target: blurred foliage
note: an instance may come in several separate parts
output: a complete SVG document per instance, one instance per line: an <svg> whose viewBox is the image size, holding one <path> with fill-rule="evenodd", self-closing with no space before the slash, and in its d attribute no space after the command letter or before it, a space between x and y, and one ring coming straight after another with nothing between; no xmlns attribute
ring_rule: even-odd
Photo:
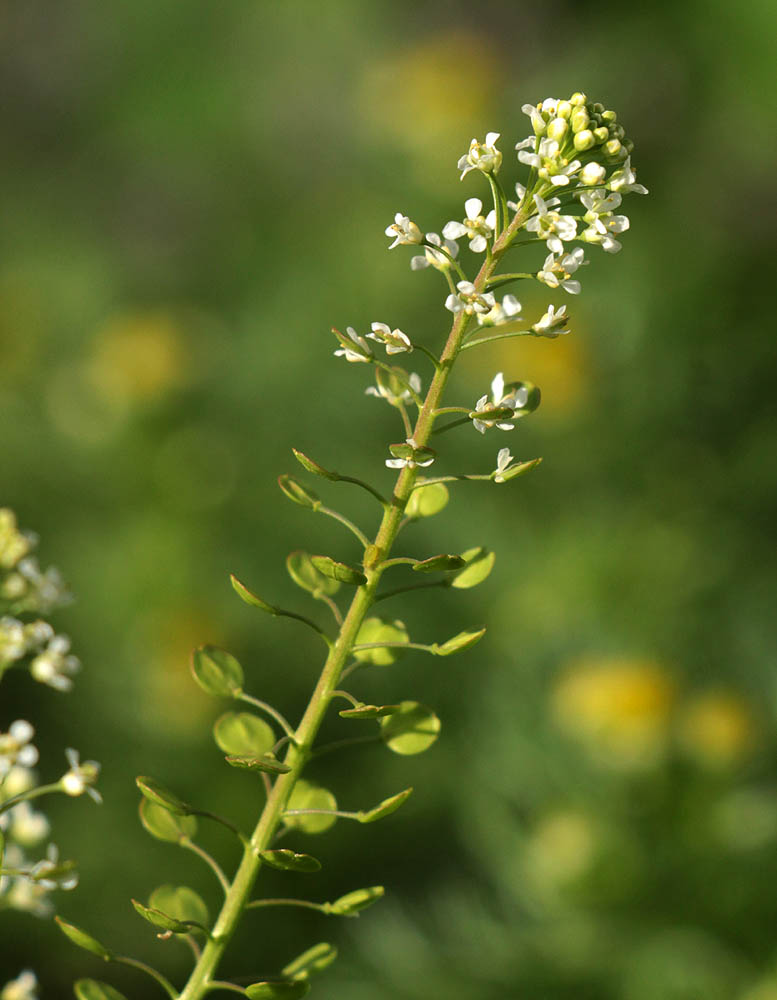
<svg viewBox="0 0 777 1000"><path fill-rule="evenodd" d="M214 642L239 656L254 692L296 718L321 660L315 638L253 612L233 595L229 571L278 604L304 600L282 569L287 551L303 548L353 560L350 539L282 498L274 477L295 467L292 444L344 473L390 482L382 463L394 416L362 393L361 371L332 359L328 326L387 321L433 343L446 324L436 274L412 275L401 250L386 254L383 230L398 209L437 230L476 189L471 175L460 186L454 164L473 136L500 129L505 150L526 132L520 104L580 89L616 108L637 145L633 160L651 196L628 206L633 228L617 258L592 253L569 337L553 342L507 342L467 355L452 392L474 401L497 369L543 386L543 406L509 438L518 459L545 456L541 469L505 488L459 488L445 512L406 535L417 555L487 544L499 554L493 575L477 590L391 604L418 642L447 638L451 623L490 626L485 640L459 658L427 661L420 653L365 673L358 694L377 705L411 697L436 708L444 728L428 756L405 759L371 748L351 757L327 756L311 770L346 808L366 808L412 783L417 792L399 814L373 827L339 824L316 842L320 876L267 872L267 891L302 891L330 900L360 884L385 883L389 896L357 922L334 923L317 914L248 914L228 972L265 973L323 936L342 945L340 959L317 984L318 996L350 1000L523 997L636 1000L769 1000L777 996L777 778L775 640L776 355L766 289L774 204L774 4L704 2L612 7L562 0L548 8L528 4L335 0L325 3L15 0L4 6L0 66L4 155L0 164L0 499L43 536L41 556L63 568L79 601L55 622L72 635L85 666L69 699L9 677L4 686L0 728L35 703L44 778L67 742L103 762L103 809L85 801L50 807L64 855L80 858L81 887L60 899L60 912L117 947L182 974L184 947L159 941L128 904L163 882L192 884L214 910L217 890L204 866L140 829L134 775L152 772L184 797L248 823L261 800L248 775L226 769L208 730L220 710L188 677L190 648ZM0 971L36 966L46 997L67 996L74 977L104 974L52 926L29 918L0 938ZM494 444L465 429L447 442L450 466L493 468ZM335 483L326 496L368 526L376 522L372 502ZM231 861L235 852L217 829L205 841ZM528 288L523 311L546 307L547 295ZM137 996L137 976L119 971L115 986Z"/></svg>

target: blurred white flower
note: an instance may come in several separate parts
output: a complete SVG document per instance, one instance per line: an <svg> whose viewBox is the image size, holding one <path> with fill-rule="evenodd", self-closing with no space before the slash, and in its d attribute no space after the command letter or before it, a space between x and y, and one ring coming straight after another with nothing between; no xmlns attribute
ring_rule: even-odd
<svg viewBox="0 0 777 1000"><path fill-rule="evenodd" d="M386 324L374 321L371 325L372 332L367 334L366 336L384 345L388 355L405 352L412 352L413 346L407 335L397 328L393 330Z"/></svg>
<svg viewBox="0 0 777 1000"><path fill-rule="evenodd" d="M396 213L394 223L388 226L385 231L385 235L393 238L394 242L390 244L389 250L399 245L415 245L423 243L423 235L419 227L406 216L404 216L400 213Z"/></svg>
<svg viewBox="0 0 777 1000"><path fill-rule="evenodd" d="M85 792L96 802L102 802L102 796L93 786L99 776L100 764L94 761L87 761L80 763L79 753L72 748L67 748L65 752L70 768L60 780L61 789L68 795L74 797L79 796Z"/></svg>

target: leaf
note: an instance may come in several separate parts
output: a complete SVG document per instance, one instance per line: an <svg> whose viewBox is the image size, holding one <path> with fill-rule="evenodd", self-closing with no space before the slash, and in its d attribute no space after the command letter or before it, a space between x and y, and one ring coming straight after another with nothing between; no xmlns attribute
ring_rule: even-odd
<svg viewBox="0 0 777 1000"><path fill-rule="evenodd" d="M440 720L432 710L414 701L402 701L399 712L380 720L381 738L392 751L401 755L412 755L420 753L429 748L437 739L441 726Z"/></svg>
<svg viewBox="0 0 777 1000"><path fill-rule="evenodd" d="M321 505L321 499L312 491L307 489L295 479L287 474L278 477L278 484L283 493L292 501L302 506L315 510Z"/></svg>
<svg viewBox="0 0 777 1000"><path fill-rule="evenodd" d="M238 696L242 690L244 675L240 664L230 653L211 645L206 645L193 650L191 667L194 678L203 690L212 695L230 697Z"/></svg>
<svg viewBox="0 0 777 1000"><path fill-rule="evenodd" d="M125 996L113 987L102 982L92 979L79 979L74 985L74 993L77 1000L128 1000Z"/></svg>
<svg viewBox="0 0 777 1000"><path fill-rule="evenodd" d="M474 645L482 638L486 631L486 627L481 629L472 631L463 631L445 642L441 644L433 644L432 649L433 655L447 656L469 648Z"/></svg>
<svg viewBox="0 0 777 1000"><path fill-rule="evenodd" d="M168 884L164 884L153 891L149 899L149 908L157 910L174 919L182 922L191 921L204 926L208 926L209 918L207 907L201 897L192 889L186 886L175 886Z"/></svg>
<svg viewBox="0 0 777 1000"><path fill-rule="evenodd" d="M386 622L377 617L370 617L365 619L356 637L355 645L385 642L397 642L404 643L409 641L409 635L403 623L397 620L392 623ZM367 650L355 650L352 655L355 659L361 662L377 665L388 665L393 663L404 651L394 648L375 648Z"/></svg>
<svg viewBox="0 0 777 1000"><path fill-rule="evenodd" d="M282 974L292 979L307 979L311 973L322 971L334 962L337 957L338 949L330 943L322 942L308 949L282 969Z"/></svg>
<svg viewBox="0 0 777 1000"><path fill-rule="evenodd" d="M426 573L439 572L445 572L462 569L466 564L465 560L461 556L446 554L441 554L416 562L412 567L413 571Z"/></svg>
<svg viewBox="0 0 777 1000"><path fill-rule="evenodd" d="M230 574L230 578L233 588L243 601L248 604L256 607L276 617L279 613L279 609L263 600L247 588L234 574Z"/></svg>
<svg viewBox="0 0 777 1000"><path fill-rule="evenodd" d="M161 911L147 906L132 898L131 902L137 913L154 926L175 933L187 934L191 933L192 929L189 925L173 918Z"/></svg>
<svg viewBox="0 0 777 1000"><path fill-rule="evenodd" d="M287 809L314 809L337 810L337 803L334 795L324 787L312 784L302 779L297 782L288 802ZM298 829L305 833L314 834L323 832L331 827L335 823L337 816L324 814L288 816L284 814L283 821L287 827Z"/></svg>
<svg viewBox="0 0 777 1000"><path fill-rule="evenodd" d="M276 739L275 733L268 723L249 712L227 712L217 719L213 727L214 739L221 750L228 755L261 758L275 745Z"/></svg>
<svg viewBox="0 0 777 1000"><path fill-rule="evenodd" d="M389 815L399 809L410 796L414 790L410 787L385 800L371 810L359 812L357 816L359 823L371 823L381 819Z"/></svg>
<svg viewBox="0 0 777 1000"><path fill-rule="evenodd" d="M314 567L310 557L305 551L291 552L287 558L286 563L287 571L294 582L300 587L316 596L323 594L330 596L337 592L340 587L339 581L327 577Z"/></svg>
<svg viewBox="0 0 777 1000"><path fill-rule="evenodd" d="M495 554L484 547L475 547L462 553L462 558L467 565L452 578L451 585L456 588L468 589L477 585L487 578L493 567L495 559Z"/></svg>
<svg viewBox="0 0 777 1000"><path fill-rule="evenodd" d="M346 916L355 916L362 910L371 905L384 895L385 891L384 886L375 886L353 891L341 897L332 903L327 905L327 912L333 915Z"/></svg>
<svg viewBox="0 0 777 1000"><path fill-rule="evenodd" d="M344 718L351 719L375 719L393 714L399 710L399 705L379 706L362 704L353 708L340 711L339 715Z"/></svg>
<svg viewBox="0 0 777 1000"><path fill-rule="evenodd" d="M269 754L262 757L235 755L228 755L224 758L229 765L238 768L272 774L283 774L291 772L291 767L278 760L273 755Z"/></svg>
<svg viewBox="0 0 777 1000"><path fill-rule="evenodd" d="M297 853L288 849L267 849L259 852L259 856L270 866L279 870L284 870L309 873L319 871L322 865L317 859L310 855L302 853Z"/></svg>
<svg viewBox="0 0 777 1000"><path fill-rule="evenodd" d="M157 839L168 842L179 843L183 840L190 840L196 835L197 827L197 819L193 816L174 814L166 808L147 798L142 798L139 810L141 823L148 832Z"/></svg>
<svg viewBox="0 0 777 1000"><path fill-rule="evenodd" d="M325 576L340 582L358 586L367 583L367 578L359 569L334 560L330 556L314 555L310 557L314 567Z"/></svg>
<svg viewBox="0 0 777 1000"><path fill-rule="evenodd" d="M247 986L245 992L250 1000L297 1000L307 994L310 989L309 981L300 979L282 982L262 982Z"/></svg>
<svg viewBox="0 0 777 1000"><path fill-rule="evenodd" d="M61 930L75 945L88 951L109 962L113 957L112 953L96 939L80 928L63 920L59 917L55 916L55 920Z"/></svg>
<svg viewBox="0 0 777 1000"><path fill-rule="evenodd" d="M435 515L445 508L449 500L449 492L444 483L434 483L427 485L421 485L412 492L405 509L405 516L414 519L421 517L430 517Z"/></svg>
<svg viewBox="0 0 777 1000"><path fill-rule="evenodd" d="M171 812L181 815L189 815L194 811L193 807L152 778L145 776L136 777L136 783L145 798Z"/></svg>
<svg viewBox="0 0 777 1000"><path fill-rule="evenodd" d="M322 477L331 481L337 481L340 477L336 472L332 472L326 469L299 450L292 448L293 453L298 462L309 472Z"/></svg>

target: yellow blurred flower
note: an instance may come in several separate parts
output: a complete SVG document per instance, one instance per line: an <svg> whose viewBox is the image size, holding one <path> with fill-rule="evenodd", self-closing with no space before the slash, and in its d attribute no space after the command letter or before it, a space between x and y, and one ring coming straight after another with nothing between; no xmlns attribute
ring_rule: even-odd
<svg viewBox="0 0 777 1000"><path fill-rule="evenodd" d="M740 996L740 1000L777 1000L777 979L771 978L763 981L748 989Z"/></svg>
<svg viewBox="0 0 777 1000"><path fill-rule="evenodd" d="M756 743L757 733L757 723L750 708L743 698L734 692L726 691L712 691L696 696L686 705L678 723L678 733L681 744L687 752L702 764L711 768L724 768L737 764L750 753Z"/></svg>
<svg viewBox="0 0 777 1000"><path fill-rule="evenodd" d="M362 82L361 101L365 123L383 140L410 150L415 161L424 160L423 169L430 168L438 178L441 171L455 170L459 156L466 152L473 135L481 133L487 125L482 119L493 99L500 74L499 54L487 38L455 30L445 34L437 34L400 53L392 50L389 58L370 62ZM451 163L444 164L445 149L450 153Z"/></svg>
<svg viewBox="0 0 777 1000"><path fill-rule="evenodd" d="M560 889L585 875L593 863L597 849L597 837L591 820L584 814L571 810L557 812L546 817L537 826L526 846L525 853L526 872L539 889L554 891Z"/></svg>
<svg viewBox="0 0 777 1000"><path fill-rule="evenodd" d="M559 679L552 696L552 709L558 724L569 734L582 742L599 761L613 768L626 768L650 766L660 760L667 746L670 716L675 694L675 685L665 670L657 664L650 661L626 659L607 660L578 660Z"/></svg>
<svg viewBox="0 0 777 1000"><path fill-rule="evenodd" d="M162 310L115 316L96 335L93 355L88 366L90 378L95 387L102 395L127 401L143 401L155 399L184 382L188 373L188 359L183 334L175 318Z"/></svg>

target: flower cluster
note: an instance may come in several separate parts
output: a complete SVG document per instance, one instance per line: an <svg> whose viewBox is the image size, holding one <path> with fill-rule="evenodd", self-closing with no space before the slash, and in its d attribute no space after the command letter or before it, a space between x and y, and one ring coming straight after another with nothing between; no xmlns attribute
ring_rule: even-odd
<svg viewBox="0 0 777 1000"><path fill-rule="evenodd" d="M93 786L99 774L99 765L92 761L81 763L75 750L66 750L68 768L56 782L40 785L34 770L39 758L33 725L25 719L15 719L0 734L0 833L5 844L0 871L0 908L12 908L46 918L54 908L48 896L56 889L73 889L78 881L73 862L60 860L57 846L49 841L51 826L46 814L32 808L31 800L49 793L60 792L73 797L85 793L99 802L100 796ZM0 510L0 678L11 666L26 665L32 678L63 692L69 690L80 662L70 652L70 639L56 634L51 624L39 617L70 598L56 569L41 571L32 552L38 541L34 535L20 531L13 512L4 508ZM38 980L28 969L0 989L0 1000L35 1000Z"/></svg>

